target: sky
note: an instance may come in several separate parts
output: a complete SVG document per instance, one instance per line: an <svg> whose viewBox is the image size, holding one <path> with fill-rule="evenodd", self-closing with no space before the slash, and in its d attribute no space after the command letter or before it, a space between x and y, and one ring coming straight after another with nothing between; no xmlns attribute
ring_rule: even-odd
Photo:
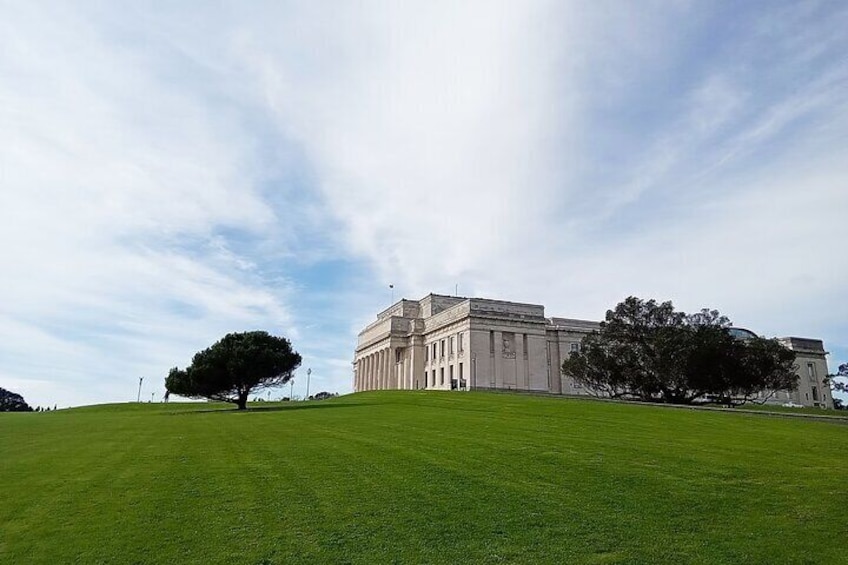
<svg viewBox="0 0 848 565"><path fill-rule="evenodd" d="M547 315L598 320L628 295L671 301L684 312L713 307L760 335L823 338L832 371L848 356L848 3L834 2L541 1L315 2L0 2L0 386L22 394L31 405L72 406L137 399L161 400L166 373L230 332L260 330L288 337L304 360L292 387L271 394L306 394L306 369L311 367L310 391L351 392L355 337L393 298L419 299L431 292L544 304Z"/></svg>

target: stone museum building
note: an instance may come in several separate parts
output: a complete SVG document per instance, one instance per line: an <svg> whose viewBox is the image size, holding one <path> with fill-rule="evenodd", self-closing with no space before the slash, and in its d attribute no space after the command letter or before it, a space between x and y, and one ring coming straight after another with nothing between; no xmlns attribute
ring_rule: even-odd
<svg viewBox="0 0 848 565"><path fill-rule="evenodd" d="M417 301L402 299L377 315L377 319L360 332L354 358L354 391L393 389L474 390L494 389L532 391L571 395L585 395L589 392L561 373L560 366L570 353L578 350L583 336L600 327L598 322L565 318L545 317L544 306L478 298L469 298L431 294ZM792 393L778 392L768 401L774 403L793 403L808 406L833 407L824 378L827 374L826 353L821 340L791 337L779 340L795 352L800 379L799 389ZM737 336L743 339L752 333L734 328Z"/></svg>

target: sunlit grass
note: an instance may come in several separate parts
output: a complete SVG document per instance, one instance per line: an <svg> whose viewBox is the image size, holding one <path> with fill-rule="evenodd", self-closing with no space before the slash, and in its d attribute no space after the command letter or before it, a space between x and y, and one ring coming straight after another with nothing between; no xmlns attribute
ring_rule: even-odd
<svg viewBox="0 0 848 565"><path fill-rule="evenodd" d="M0 414L0 563L568 563L835 563L845 559L844 544L830 535L847 522L843 486L848 483L848 424L763 416L484 393L381 392L359 394L321 402L253 405L256 409L238 413L228 406L204 404L114 405L35 414Z"/></svg>

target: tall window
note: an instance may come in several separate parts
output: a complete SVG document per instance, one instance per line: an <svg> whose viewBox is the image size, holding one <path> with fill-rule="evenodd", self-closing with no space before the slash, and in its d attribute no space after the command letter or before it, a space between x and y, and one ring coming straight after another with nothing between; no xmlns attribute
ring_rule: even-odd
<svg viewBox="0 0 848 565"><path fill-rule="evenodd" d="M437 343L434 342L432 346L432 357L434 361L437 357Z"/></svg>
<svg viewBox="0 0 848 565"><path fill-rule="evenodd" d="M445 355L445 341L443 338L440 343L441 355L442 359Z"/></svg>
<svg viewBox="0 0 848 565"><path fill-rule="evenodd" d="M819 397L818 390L816 386L813 386L812 388L812 392L813 400L817 402L819 401Z"/></svg>
<svg viewBox="0 0 848 565"><path fill-rule="evenodd" d="M490 331L489 334L490 340L490 354L494 354L495 349L494 342L494 331Z"/></svg>
<svg viewBox="0 0 848 565"><path fill-rule="evenodd" d="M440 370L440 385L444 385L445 379L444 380L445 374L444 368L443 366Z"/></svg>
<svg viewBox="0 0 848 565"><path fill-rule="evenodd" d="M452 356L453 355L455 350L455 337L451 335L450 339L449 352Z"/></svg>
<svg viewBox="0 0 848 565"><path fill-rule="evenodd" d="M429 347L425 347L425 361L429 361L430 355L430 349Z"/></svg>
<svg viewBox="0 0 848 565"><path fill-rule="evenodd" d="M524 359L528 359L528 338L527 334L523 334L523 355Z"/></svg>
<svg viewBox="0 0 848 565"><path fill-rule="evenodd" d="M458 337L458 348L459 352L463 352L464 350L464 334L459 332Z"/></svg>
<svg viewBox="0 0 848 565"><path fill-rule="evenodd" d="M808 376L810 380L815 380L816 375L814 363L807 363L807 368Z"/></svg>

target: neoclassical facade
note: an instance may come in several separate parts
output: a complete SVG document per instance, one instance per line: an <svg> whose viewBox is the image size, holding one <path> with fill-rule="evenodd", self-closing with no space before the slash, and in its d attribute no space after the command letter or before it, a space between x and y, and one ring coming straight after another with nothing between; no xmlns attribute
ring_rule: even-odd
<svg viewBox="0 0 848 565"><path fill-rule="evenodd" d="M579 385L561 374L560 367L567 356L578 349L583 336L599 327L599 322L564 318L545 318L544 306L478 298L469 298L431 294L417 301L402 299L377 315L377 319L360 332L354 360L354 391L393 389L429 389L440 390L505 389L546 392L557 394L588 394ZM796 351L802 385L793 393L780 393L770 401L784 403L789 401L810 406L832 406L823 378L827 373L826 354L821 341L798 338L783 338L781 342Z"/></svg>

